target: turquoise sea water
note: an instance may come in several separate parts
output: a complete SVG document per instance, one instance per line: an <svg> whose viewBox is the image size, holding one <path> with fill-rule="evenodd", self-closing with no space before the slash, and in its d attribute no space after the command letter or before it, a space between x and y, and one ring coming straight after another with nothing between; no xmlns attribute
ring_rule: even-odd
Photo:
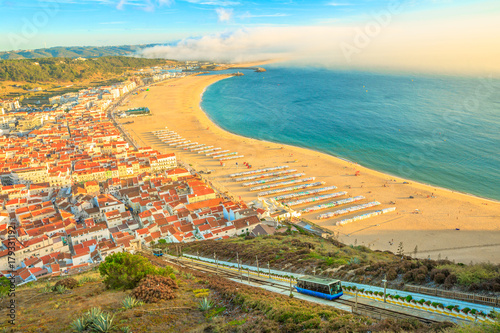
<svg viewBox="0 0 500 333"><path fill-rule="evenodd" d="M308 148L351 160L370 168L402 177L455 190L500 200L500 80L488 78L464 78L460 77L396 75L334 71L315 68L291 68L275 66L266 66L268 72L258 73L244 69L244 75L220 81L207 88L202 101L202 107L212 120L226 130L244 136Z"/></svg>

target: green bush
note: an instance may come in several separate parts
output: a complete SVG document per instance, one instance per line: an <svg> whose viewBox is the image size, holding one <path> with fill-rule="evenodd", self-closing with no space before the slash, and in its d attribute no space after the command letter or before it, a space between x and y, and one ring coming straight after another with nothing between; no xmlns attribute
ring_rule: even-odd
<svg viewBox="0 0 500 333"><path fill-rule="evenodd" d="M10 280L4 276L3 275L0 279L0 298L7 296L10 290Z"/></svg>
<svg viewBox="0 0 500 333"><path fill-rule="evenodd" d="M140 281L142 279L148 275L156 275L169 276L173 279L175 279L172 267L160 268L153 265L145 258L141 256L132 254L125 252L120 252L108 256L105 261L99 267L100 274L104 277L104 281L103 281L107 288L116 289L132 289L136 287Z"/></svg>
<svg viewBox="0 0 500 333"><path fill-rule="evenodd" d="M110 331L114 328L113 319L114 321L114 316L108 313L103 312L98 308L92 308L86 313L81 317L74 320L71 324L72 329L78 332L96 332L105 333Z"/></svg>
<svg viewBox="0 0 500 333"><path fill-rule="evenodd" d="M470 285L473 283L480 283L483 281L494 278L495 276L494 272L491 272L480 266L472 266L462 270L458 272L457 277L458 282L463 285Z"/></svg>
<svg viewBox="0 0 500 333"><path fill-rule="evenodd" d="M127 296L122 302L124 308L127 309L131 309L138 306L142 306L144 303L136 299L135 297Z"/></svg>
<svg viewBox="0 0 500 333"><path fill-rule="evenodd" d="M66 287L62 285L59 285L55 287L54 290L55 291L58 293L62 294L62 293L66 292L67 288Z"/></svg>
<svg viewBox="0 0 500 333"><path fill-rule="evenodd" d="M214 305L214 303L207 298L206 297L199 301L198 308L202 311L206 311L211 309Z"/></svg>

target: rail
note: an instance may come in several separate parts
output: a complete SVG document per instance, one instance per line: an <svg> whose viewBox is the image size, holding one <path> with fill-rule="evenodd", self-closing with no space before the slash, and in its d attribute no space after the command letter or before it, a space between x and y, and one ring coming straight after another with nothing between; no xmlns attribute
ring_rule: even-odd
<svg viewBox="0 0 500 333"><path fill-rule="evenodd" d="M419 286L411 285L405 285L403 289L404 291L415 292L428 295L458 300L462 301L466 301L478 304L486 305L495 307L499 307L499 297L497 296L492 297L488 296L484 296L473 293L465 293L453 291L449 291L436 288L431 288Z"/></svg>
<svg viewBox="0 0 500 333"><path fill-rule="evenodd" d="M237 281L238 279L242 282L247 282L251 284L265 285L286 291L290 291L290 287L278 284L278 281L274 282L268 278L267 274L260 273L259 278L255 272L240 270L242 271L232 270L228 271L228 267L212 267L217 265L208 263L184 260L180 260L180 258L176 258L174 259L163 259L167 262L208 273L214 273L218 275L233 279ZM371 305L356 302L352 300L342 300L338 299L336 302L350 306L353 313L368 316L377 319L391 318L404 319L414 319L426 324L431 324L439 321L406 313L378 307ZM290 282L290 279L284 279L283 282Z"/></svg>

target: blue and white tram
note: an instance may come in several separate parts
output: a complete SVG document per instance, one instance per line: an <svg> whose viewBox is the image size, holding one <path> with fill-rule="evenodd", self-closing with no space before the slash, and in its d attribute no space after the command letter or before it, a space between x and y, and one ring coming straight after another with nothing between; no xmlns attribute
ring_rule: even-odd
<svg viewBox="0 0 500 333"><path fill-rule="evenodd" d="M342 288L340 280L333 279L316 276L300 276L297 281L297 285L295 285L295 289L300 293L329 300L333 300L338 298L342 296L343 294Z"/></svg>

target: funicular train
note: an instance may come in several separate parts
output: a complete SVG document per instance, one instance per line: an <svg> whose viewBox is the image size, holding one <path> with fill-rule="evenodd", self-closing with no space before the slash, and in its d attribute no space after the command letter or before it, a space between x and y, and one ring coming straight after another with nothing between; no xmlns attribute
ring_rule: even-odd
<svg viewBox="0 0 500 333"><path fill-rule="evenodd" d="M329 300L333 300L338 298L342 296L343 294L342 288L340 280L333 279L316 276L302 276L297 279L297 283L294 288L300 293Z"/></svg>

